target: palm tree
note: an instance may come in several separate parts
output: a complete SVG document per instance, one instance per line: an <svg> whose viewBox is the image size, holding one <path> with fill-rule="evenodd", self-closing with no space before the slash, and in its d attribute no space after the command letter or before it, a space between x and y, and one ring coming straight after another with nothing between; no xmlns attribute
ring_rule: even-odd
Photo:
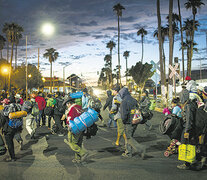
<svg viewBox="0 0 207 180"><path fill-rule="evenodd" d="M162 45L162 49L163 63L163 73L166 74L165 59L167 58L165 58L164 43L167 36L168 38L169 33L168 35L168 28L166 27L161 26L161 33ZM159 29L155 30L153 36L157 38L159 41L158 36L158 30ZM166 86L166 76L164 76L164 81Z"/></svg>
<svg viewBox="0 0 207 180"><path fill-rule="evenodd" d="M192 42L191 46L190 57L190 62L188 64L187 71L187 75L190 76L191 76L191 63L193 55L193 46L194 40L195 24L195 17L197 13L197 9L200 8L201 8L202 5L206 5L200 0L187 0L189 1L185 3L185 5L186 9L190 9L192 10L193 18L193 28L192 35L191 44Z"/></svg>
<svg viewBox="0 0 207 180"><path fill-rule="evenodd" d="M108 87L109 85L111 82L110 83L111 77L109 76L113 75L111 73L111 57L108 53L108 55L105 55L104 60L106 62L105 66L105 70L107 78L107 81Z"/></svg>
<svg viewBox="0 0 207 180"><path fill-rule="evenodd" d="M14 23L9 24L7 23L6 22L3 28L3 32L6 33L6 36L9 43L11 43L11 53L10 64L9 79L8 90L10 91L11 84L11 80L12 66L13 55L14 43L16 38L17 30L18 25Z"/></svg>
<svg viewBox="0 0 207 180"><path fill-rule="evenodd" d="M173 39L174 35L173 30L173 16L172 18L173 12L173 0L169 0L169 17L168 21L169 25L169 66L170 68L170 64L172 67L173 61ZM171 85L172 87L173 82L171 78L170 79L168 75L168 80L169 78L168 82L170 86ZM169 76L171 73L171 69L169 68ZM172 92L172 88L168 88L170 89L168 90ZM170 92L169 94L171 94ZM171 96L170 98L172 98Z"/></svg>
<svg viewBox="0 0 207 180"><path fill-rule="evenodd" d="M110 74L111 78L111 86L113 86L113 81L112 68L112 52L113 48L117 45L112 41L110 41L108 42L106 47L110 49L111 62L110 66L111 72L111 76Z"/></svg>
<svg viewBox="0 0 207 180"><path fill-rule="evenodd" d="M185 74L184 61L184 52L183 39L183 35L182 20L181 15L180 4L180 0L177 0L178 5L179 19L180 27L181 41L182 55L182 64L183 78L183 82L185 78Z"/></svg>
<svg viewBox="0 0 207 180"><path fill-rule="evenodd" d="M115 11L117 15L118 19L118 60L119 74L119 81L121 85L121 77L120 66L121 68L120 63L120 29L119 20L122 15L122 10L125 10L125 8L119 3L114 6L113 7L113 11Z"/></svg>
<svg viewBox="0 0 207 180"><path fill-rule="evenodd" d="M53 48L49 48L51 49L46 49L46 51L43 55L44 58L49 58L50 66L51 64L50 73L50 92L52 92L52 64L56 59L57 61L57 59L59 55L59 53L55 51L57 50Z"/></svg>
<svg viewBox="0 0 207 180"><path fill-rule="evenodd" d="M6 34L7 44L7 60L9 63L9 41L10 37L8 31L9 33L9 23L5 23L3 27L2 32Z"/></svg>
<svg viewBox="0 0 207 180"><path fill-rule="evenodd" d="M147 31L143 28L142 28L137 31L137 35L140 36L141 34L142 48L142 54L141 61L143 64L143 60L144 48L144 43L143 45L144 41L144 36L147 35Z"/></svg>
<svg viewBox="0 0 207 180"><path fill-rule="evenodd" d="M130 51L125 51L123 55L125 57L126 63L126 86L128 82L127 83L128 79L127 81L128 71L128 60L127 62L129 55Z"/></svg>
<svg viewBox="0 0 207 180"><path fill-rule="evenodd" d="M17 46L18 48L19 41L22 37L22 32L24 31L23 28L24 27L22 27L18 25L17 25L15 37L15 42L14 42L16 47L15 50L15 68L17 68Z"/></svg>
<svg viewBox="0 0 207 180"><path fill-rule="evenodd" d="M162 39L161 26L161 22L160 7L160 0L157 0L157 11L158 27L158 32L159 48L159 55L160 65L161 81L161 88L163 101L165 104L165 95L166 97L165 90L165 83L164 81L165 77L163 65L162 46Z"/></svg>
<svg viewBox="0 0 207 180"><path fill-rule="evenodd" d="M1 55L1 59L3 59L2 51L5 45L6 40L1 34L0 37L0 47Z"/></svg>
<svg viewBox="0 0 207 180"><path fill-rule="evenodd" d="M192 39L194 39L193 36L193 28L195 32L196 31L197 31L199 26L200 26L198 22L198 21L193 22L193 20L187 19L188 20L184 21L183 31L185 31L186 35L186 42L191 42L190 46L188 46L187 51L187 75L190 76L191 74L191 68L192 58L191 47L192 45L194 42L193 43L192 42ZM194 25L194 29L193 27Z"/></svg>

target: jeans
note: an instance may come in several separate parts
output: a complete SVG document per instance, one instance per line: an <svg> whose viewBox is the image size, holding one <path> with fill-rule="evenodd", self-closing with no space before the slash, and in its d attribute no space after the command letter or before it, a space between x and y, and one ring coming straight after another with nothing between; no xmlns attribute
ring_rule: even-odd
<svg viewBox="0 0 207 180"><path fill-rule="evenodd" d="M109 113L109 116L108 127L110 127L113 120L113 125L116 129L116 126L117 128L116 121L114 121L114 115L113 115Z"/></svg>
<svg viewBox="0 0 207 180"><path fill-rule="evenodd" d="M55 124L57 128L57 132L60 133L64 133L63 126L62 128L61 121L62 115L54 115L54 118Z"/></svg>
<svg viewBox="0 0 207 180"><path fill-rule="evenodd" d="M27 114L26 121L26 128L29 134L32 135L32 133L36 132L35 131L34 124L35 120L34 122L34 115L33 117L30 113L28 116Z"/></svg>
<svg viewBox="0 0 207 180"><path fill-rule="evenodd" d="M145 148L145 146L140 144L134 139L132 135L134 127L133 128L132 124L126 124L124 125L126 137L127 138L126 149L125 153L131 155L132 155L132 148L137 152L141 153L144 152Z"/></svg>
<svg viewBox="0 0 207 180"><path fill-rule="evenodd" d="M35 118L37 125L38 128L40 125L41 117L42 119L43 110L39 110L39 114L40 115L36 116L36 120Z"/></svg>

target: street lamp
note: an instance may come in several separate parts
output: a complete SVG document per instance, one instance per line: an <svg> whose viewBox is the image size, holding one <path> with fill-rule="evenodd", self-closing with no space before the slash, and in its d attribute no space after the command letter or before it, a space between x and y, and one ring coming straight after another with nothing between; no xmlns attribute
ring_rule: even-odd
<svg viewBox="0 0 207 180"><path fill-rule="evenodd" d="M7 67L2 67L2 74L6 75L5 76L5 92L7 90L6 85L6 77L9 73L9 68Z"/></svg>
<svg viewBox="0 0 207 180"><path fill-rule="evenodd" d="M30 74L27 76L30 78L33 76Z"/></svg>

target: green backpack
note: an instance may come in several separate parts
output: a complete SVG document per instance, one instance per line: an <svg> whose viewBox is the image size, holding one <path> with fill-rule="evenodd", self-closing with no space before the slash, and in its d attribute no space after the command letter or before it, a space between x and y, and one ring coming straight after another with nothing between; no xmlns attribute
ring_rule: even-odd
<svg viewBox="0 0 207 180"><path fill-rule="evenodd" d="M36 116L40 115L39 114L39 108L37 103L36 102L32 102L32 107L33 105L31 115Z"/></svg>

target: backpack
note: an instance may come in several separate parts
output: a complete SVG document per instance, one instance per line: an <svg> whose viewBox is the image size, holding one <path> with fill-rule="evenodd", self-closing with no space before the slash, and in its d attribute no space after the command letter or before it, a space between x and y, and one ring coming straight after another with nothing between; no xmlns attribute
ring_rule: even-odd
<svg viewBox="0 0 207 180"><path fill-rule="evenodd" d="M23 124L23 119L22 117L24 116L20 116L15 118L10 117L10 113L19 112L21 111L21 106L18 104L13 103L5 107L3 111L4 111L4 114L8 116L9 120L8 122L8 126L12 128L17 128L22 126ZM21 112L20 114L22 114Z"/></svg>
<svg viewBox="0 0 207 180"><path fill-rule="evenodd" d="M97 134L98 128L96 124L95 123L89 127L87 127L87 129L85 133L84 134L87 138L91 138L89 137L94 136Z"/></svg>
<svg viewBox="0 0 207 180"><path fill-rule="evenodd" d="M32 105L32 110L31 115L36 116L40 115L39 114L39 108L37 103L35 102L33 102Z"/></svg>
<svg viewBox="0 0 207 180"><path fill-rule="evenodd" d="M44 110L44 114L48 116L52 116L54 112L54 110L52 106L46 106Z"/></svg>
<svg viewBox="0 0 207 180"><path fill-rule="evenodd" d="M22 110L27 112L28 113L32 112L31 111L32 106L32 102L30 101L26 101L23 103Z"/></svg>
<svg viewBox="0 0 207 180"><path fill-rule="evenodd" d="M206 134L207 132L207 111L206 113L205 108L206 107L202 106L201 107L197 109L196 115L195 126L195 131L197 136L199 136L203 134Z"/></svg>
<svg viewBox="0 0 207 180"><path fill-rule="evenodd" d="M59 113L64 114L65 112L65 107L63 106L63 102L64 100L60 98L56 98L55 111L56 109Z"/></svg>
<svg viewBox="0 0 207 180"><path fill-rule="evenodd" d="M94 96L89 96L88 105L88 107L93 109L96 110L98 109L99 111L102 107L101 101L96 97Z"/></svg>

